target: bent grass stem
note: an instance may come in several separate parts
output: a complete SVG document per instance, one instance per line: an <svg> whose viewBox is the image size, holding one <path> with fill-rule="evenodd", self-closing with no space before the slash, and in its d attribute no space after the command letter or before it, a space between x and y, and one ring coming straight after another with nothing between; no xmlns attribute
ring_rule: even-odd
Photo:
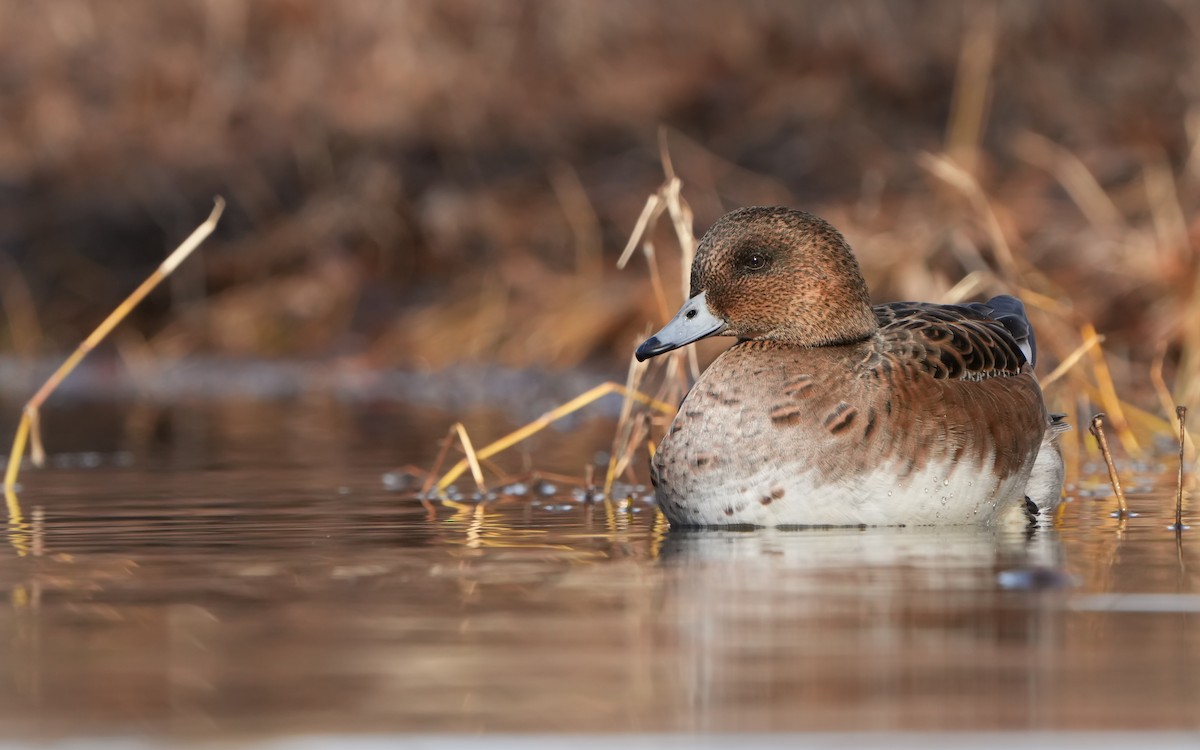
<svg viewBox="0 0 1200 750"><path fill-rule="evenodd" d="M176 269L214 230L225 206L225 201L219 196L214 199L214 207L208 218L200 225L123 301L116 307L68 357L24 406L9 456L4 482L6 497L15 489L26 444L30 442L30 454L35 467L44 465L45 454L40 435L39 408L78 365L144 298ZM8 498L9 514L13 516L13 500Z"/></svg>

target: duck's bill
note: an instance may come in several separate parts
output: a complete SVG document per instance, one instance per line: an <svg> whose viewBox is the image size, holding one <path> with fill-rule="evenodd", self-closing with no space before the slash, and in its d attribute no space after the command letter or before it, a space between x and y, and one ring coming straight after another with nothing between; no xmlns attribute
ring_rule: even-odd
<svg viewBox="0 0 1200 750"><path fill-rule="evenodd" d="M712 335L720 334L726 327L726 322L712 313L707 304L704 291L686 301L674 317L658 332L639 346L634 355L640 361L670 351Z"/></svg>

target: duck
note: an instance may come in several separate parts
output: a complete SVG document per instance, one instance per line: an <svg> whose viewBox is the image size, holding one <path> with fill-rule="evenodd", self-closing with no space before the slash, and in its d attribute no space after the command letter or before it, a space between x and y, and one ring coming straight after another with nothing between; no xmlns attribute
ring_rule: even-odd
<svg viewBox="0 0 1200 750"><path fill-rule="evenodd" d="M1063 465L1057 436L1068 427L1060 415L1050 415L1034 370L1037 340L1021 300L1007 294L970 304L899 302L873 305L858 262L844 236L820 217L788 207L747 207L717 219L698 244L691 268L689 296L675 316L635 350L639 362L714 335L737 339L707 367L688 392L651 459L651 477L658 506L674 527L747 526L899 526L1036 522L1052 517L1062 495Z"/></svg>

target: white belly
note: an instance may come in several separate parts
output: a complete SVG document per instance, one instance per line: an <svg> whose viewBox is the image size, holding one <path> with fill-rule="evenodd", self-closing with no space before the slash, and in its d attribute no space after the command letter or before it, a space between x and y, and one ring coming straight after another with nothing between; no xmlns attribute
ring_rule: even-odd
<svg viewBox="0 0 1200 750"><path fill-rule="evenodd" d="M902 478L899 467L887 464L867 472L817 482L817 471L767 465L740 476L711 477L714 481L685 483L688 487L669 486L658 491L659 505L673 524L706 526L738 524L768 526L987 524L1023 498L1029 469L999 479L990 471L991 460L980 466L970 462L929 466Z"/></svg>

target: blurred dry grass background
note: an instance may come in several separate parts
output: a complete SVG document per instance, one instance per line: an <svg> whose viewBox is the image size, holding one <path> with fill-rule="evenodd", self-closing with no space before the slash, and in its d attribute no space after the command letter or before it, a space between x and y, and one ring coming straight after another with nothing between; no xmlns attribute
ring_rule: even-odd
<svg viewBox="0 0 1200 750"><path fill-rule="evenodd" d="M600 363L618 372L649 322L661 322L642 264L620 273L613 265L647 197L662 181L657 131L661 125L700 232L725 210L746 204L784 203L821 213L842 228L855 246L877 299L932 299L1010 289L1030 291L1049 370L1079 347L1094 323L1121 396L1156 411L1169 398L1197 406L1200 391L1200 306L1197 300L1200 180L1200 7L1184 2L716 2L391 0L172 0L4 2L0 11L0 287L2 348L23 357L64 351L140 280L223 194L231 206L214 241L122 330L124 343L159 357L195 352L259 357L340 357L366 367L437 368L461 361L561 367ZM1086 358L1093 368L1061 382L1056 401L1102 400L1102 362ZM1151 370L1161 360L1169 397L1155 390ZM668 279L679 272L664 240L659 252Z"/></svg>

